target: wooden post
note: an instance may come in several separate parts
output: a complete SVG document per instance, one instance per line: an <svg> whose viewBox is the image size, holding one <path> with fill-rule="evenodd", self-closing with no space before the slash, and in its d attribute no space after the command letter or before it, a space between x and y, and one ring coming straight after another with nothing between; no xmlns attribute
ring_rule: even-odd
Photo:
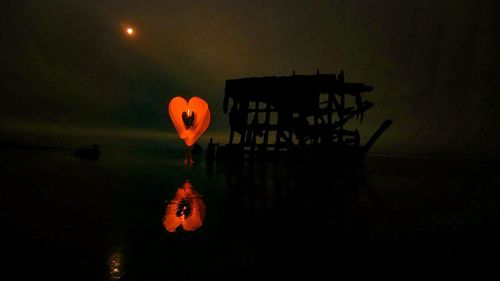
<svg viewBox="0 0 500 281"><path fill-rule="evenodd" d="M252 154L255 154L256 142L257 133L258 121L258 115L259 101L256 101L256 103L254 111L254 119L253 119L251 124L252 124L250 128L251 132L251 150Z"/></svg>
<svg viewBox="0 0 500 281"><path fill-rule="evenodd" d="M232 144L233 142L234 134L234 130L232 129L230 129L229 144Z"/></svg>
<svg viewBox="0 0 500 281"><path fill-rule="evenodd" d="M264 125L265 125L264 139L263 144L265 151L267 151L268 141L270 126L270 114L271 106L269 101L266 106L266 112Z"/></svg>
<svg viewBox="0 0 500 281"><path fill-rule="evenodd" d="M328 104L327 108L328 116L327 121L328 119L328 125L331 125L332 123L332 96L334 96L334 94L332 93L328 93Z"/></svg>
<svg viewBox="0 0 500 281"><path fill-rule="evenodd" d="M245 100L239 103L239 111L241 115L241 120L239 120L242 127L242 131L240 139L240 145L245 146L248 128L248 108L249 104L248 100Z"/></svg>
<svg viewBox="0 0 500 281"><path fill-rule="evenodd" d="M341 123L340 128L339 139L339 143L343 143L344 139L343 141L344 122L343 121L345 105L345 93L341 93L341 97L340 106L339 110L342 112L341 116L342 116L340 121Z"/></svg>
<svg viewBox="0 0 500 281"><path fill-rule="evenodd" d="M276 129L276 134L275 147L275 151L277 151L279 150L280 142L281 127L280 122L280 114L281 113L277 112Z"/></svg>

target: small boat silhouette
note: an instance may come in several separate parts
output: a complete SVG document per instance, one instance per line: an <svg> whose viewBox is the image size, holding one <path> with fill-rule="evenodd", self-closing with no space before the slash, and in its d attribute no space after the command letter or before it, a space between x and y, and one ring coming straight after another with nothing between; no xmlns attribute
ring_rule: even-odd
<svg viewBox="0 0 500 281"><path fill-rule="evenodd" d="M81 148L75 151L75 154L78 158L86 160L95 161L99 160L100 152L100 150L99 145L95 144L91 147L93 148Z"/></svg>

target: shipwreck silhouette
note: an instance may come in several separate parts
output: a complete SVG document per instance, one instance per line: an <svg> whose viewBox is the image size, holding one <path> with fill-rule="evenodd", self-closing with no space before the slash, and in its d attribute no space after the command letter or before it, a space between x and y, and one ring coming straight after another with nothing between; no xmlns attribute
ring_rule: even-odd
<svg viewBox="0 0 500 281"><path fill-rule="evenodd" d="M386 120L363 146L360 142L360 135L357 129L347 129L348 122L356 120L361 124L365 114L374 104L363 99L364 94L372 91L373 87L360 83L348 83L344 81L344 73L337 74L296 75L281 77L246 78L226 80L223 109L229 116L230 133L228 144L221 146L210 141L207 158L225 159L242 157L247 158L263 158L289 156L293 155L303 157L343 157L349 159L362 159L385 130L392 124L392 120Z"/></svg>

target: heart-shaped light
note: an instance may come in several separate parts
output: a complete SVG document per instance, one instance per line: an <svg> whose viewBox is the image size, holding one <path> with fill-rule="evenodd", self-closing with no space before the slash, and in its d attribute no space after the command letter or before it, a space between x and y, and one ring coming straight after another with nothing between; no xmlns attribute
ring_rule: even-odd
<svg viewBox="0 0 500 281"><path fill-rule="evenodd" d="M198 97L193 97L188 101L181 97L174 97L170 102L168 108L169 114L174 126L180 137L184 141L187 146L192 146L205 131L208 127L210 122L210 113L208 105L204 100Z"/></svg>
<svg viewBox="0 0 500 281"><path fill-rule="evenodd" d="M203 221L205 217L205 205L201 195L197 192L189 181L185 181L181 187L177 191L174 197L167 205L163 219L164 228L169 232L175 232L180 227L186 231L193 231L199 228L203 225Z"/></svg>

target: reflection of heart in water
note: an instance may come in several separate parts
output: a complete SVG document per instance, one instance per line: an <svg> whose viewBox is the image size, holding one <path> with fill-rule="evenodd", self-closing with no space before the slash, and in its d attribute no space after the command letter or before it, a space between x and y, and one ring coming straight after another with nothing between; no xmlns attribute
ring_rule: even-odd
<svg viewBox="0 0 500 281"><path fill-rule="evenodd" d="M179 228L180 228L186 231L194 231L202 226L205 215L205 205L201 196L198 192L196 192L189 181L185 181L181 187L177 189L176 193L173 199L169 201L166 208L165 215L163 219L163 225L168 232L174 232Z"/></svg>
<svg viewBox="0 0 500 281"><path fill-rule="evenodd" d="M191 212L191 207L189 203L184 197L179 203L177 207L177 209L176 216L179 217L183 215L187 218L188 218Z"/></svg>
<svg viewBox="0 0 500 281"><path fill-rule="evenodd" d="M189 111L189 108L188 111L182 113L182 119L185 126L186 130L189 130L194 123L195 121L195 112Z"/></svg>

